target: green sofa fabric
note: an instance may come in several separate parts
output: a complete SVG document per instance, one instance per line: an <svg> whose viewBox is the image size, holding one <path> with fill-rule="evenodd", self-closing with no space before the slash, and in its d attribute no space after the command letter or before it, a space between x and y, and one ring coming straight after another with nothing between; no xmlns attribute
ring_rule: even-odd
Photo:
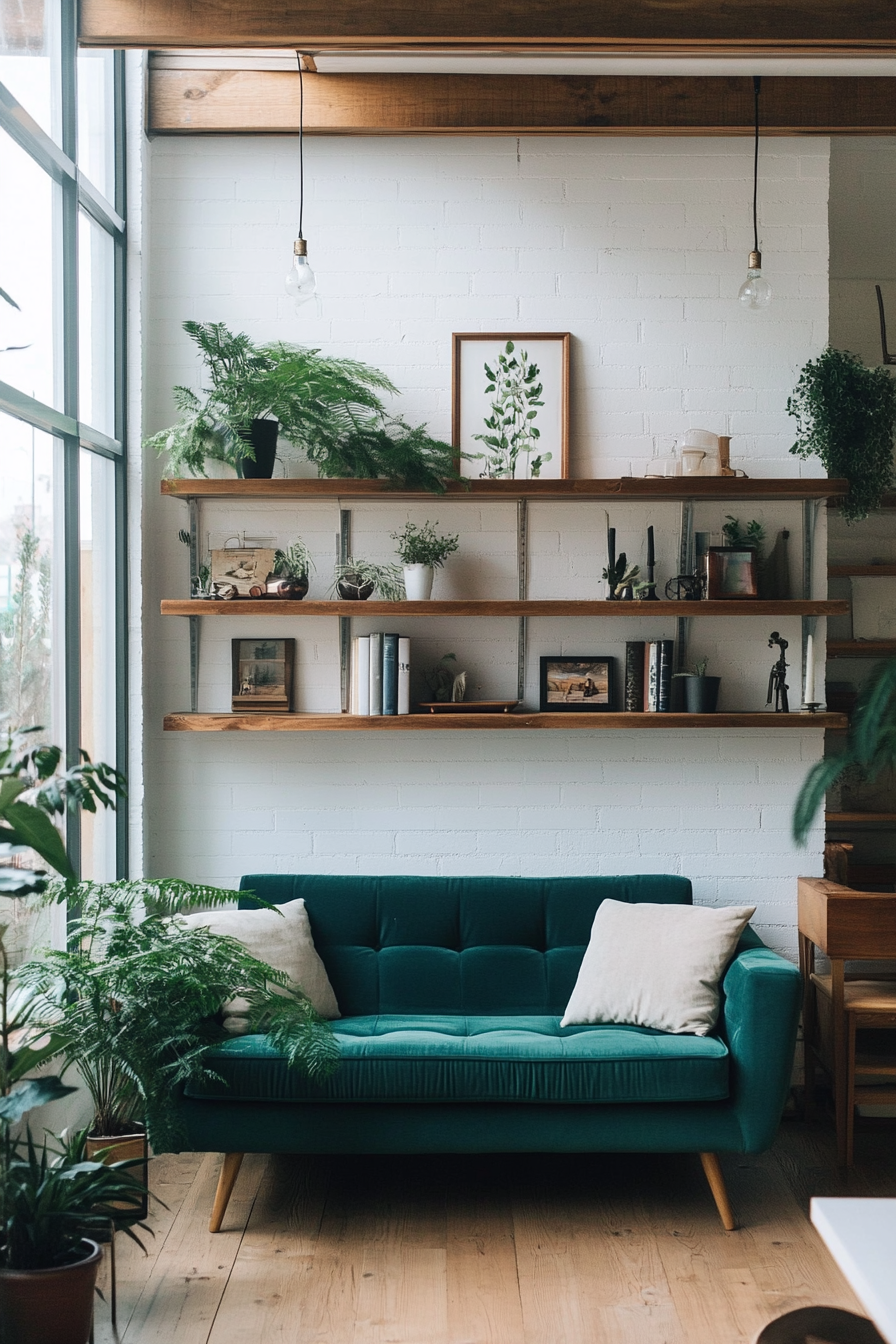
<svg viewBox="0 0 896 1344"><path fill-rule="evenodd" d="M662 875L538 879L250 875L241 886L273 904L304 898L317 950L327 968L343 1017L333 1025L342 1052L339 1070L320 1088L288 1068L262 1037L237 1038L221 1046L212 1061L222 1080L180 1098L186 1145L198 1151L335 1153L342 1152L632 1151L759 1152L773 1139L788 1090L801 994L799 972L747 929L723 978L721 1015L716 1030L704 1039L611 1025L560 1029L559 1024L581 963L596 909L603 899L688 905L693 897L687 878ZM748 883L738 901L750 901Z"/></svg>
<svg viewBox="0 0 896 1344"><path fill-rule="evenodd" d="M597 1103L718 1100L727 1097L729 1072L727 1047L719 1038L675 1035L635 1027L606 1025L560 1028L558 1017L421 1017L409 1016L358 1017L334 1025L341 1058L337 1073L320 1088L286 1063L260 1036L246 1036L229 1041L209 1062L221 1080L204 1088L187 1088L189 1096L239 1096L244 1100L302 1101L314 1104L333 1101Z"/></svg>

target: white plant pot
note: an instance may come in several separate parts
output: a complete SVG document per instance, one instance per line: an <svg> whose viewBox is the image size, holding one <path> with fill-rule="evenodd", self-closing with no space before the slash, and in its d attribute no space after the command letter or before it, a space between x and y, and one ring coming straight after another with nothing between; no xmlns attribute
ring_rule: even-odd
<svg viewBox="0 0 896 1344"><path fill-rule="evenodd" d="M428 601L431 597L434 573L433 567L420 564L404 566L404 580L407 600L414 601Z"/></svg>

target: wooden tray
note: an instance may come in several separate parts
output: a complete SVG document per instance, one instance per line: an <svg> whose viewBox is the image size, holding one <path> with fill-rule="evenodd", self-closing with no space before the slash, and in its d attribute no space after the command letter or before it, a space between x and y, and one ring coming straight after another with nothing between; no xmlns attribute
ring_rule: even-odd
<svg viewBox="0 0 896 1344"><path fill-rule="evenodd" d="M490 701L481 701L443 702L421 702L419 706L421 711L428 711L433 714L456 714L460 713L479 714L504 714L512 712L519 704L519 700L500 700Z"/></svg>

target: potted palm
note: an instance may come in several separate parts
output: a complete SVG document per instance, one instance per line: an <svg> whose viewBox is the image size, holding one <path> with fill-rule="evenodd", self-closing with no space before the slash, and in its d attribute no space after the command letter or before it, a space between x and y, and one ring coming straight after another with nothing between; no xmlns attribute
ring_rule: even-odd
<svg viewBox="0 0 896 1344"><path fill-rule="evenodd" d="M183 328L196 344L204 361L206 389L199 393L179 385L172 392L180 416L176 424L146 439L146 446L166 455L171 475L204 475L207 459L228 463L240 477L271 477L280 433L313 462L324 477L382 477L395 484L442 493L446 479L457 477L452 447L428 435L425 426L414 427L387 413L380 396L397 392L387 375L359 361L322 355L320 350L277 342L257 345L244 333L232 333L224 324L187 321Z"/></svg>
<svg viewBox="0 0 896 1344"><path fill-rule="evenodd" d="M389 534L398 544L396 550L404 568L404 583L408 600L430 600L435 568L442 567L448 556L458 550L459 535L437 535L435 529L439 525L428 520L420 527L409 520L400 532Z"/></svg>

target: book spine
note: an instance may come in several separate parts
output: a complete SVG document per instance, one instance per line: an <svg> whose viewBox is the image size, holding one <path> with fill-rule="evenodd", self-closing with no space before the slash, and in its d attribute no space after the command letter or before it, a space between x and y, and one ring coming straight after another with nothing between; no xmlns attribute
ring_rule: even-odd
<svg viewBox="0 0 896 1344"><path fill-rule="evenodd" d="M669 712L671 708L672 670L674 651L674 640L660 640L658 644L657 701L656 707L658 712Z"/></svg>
<svg viewBox="0 0 896 1344"><path fill-rule="evenodd" d="M630 712L642 712L644 707L644 641L627 641L625 659L624 710Z"/></svg>
<svg viewBox="0 0 896 1344"><path fill-rule="evenodd" d="M396 715L398 711L398 653L399 635L388 633L383 635L382 714L387 715Z"/></svg>
<svg viewBox="0 0 896 1344"><path fill-rule="evenodd" d="M358 699L359 689L358 685L359 663L359 636L352 639L349 686L350 694L350 714L357 716L359 712L358 707Z"/></svg>
<svg viewBox="0 0 896 1344"><path fill-rule="evenodd" d="M358 649L358 674L357 715L366 716L370 714L370 636L362 636L357 639Z"/></svg>
<svg viewBox="0 0 896 1344"><path fill-rule="evenodd" d="M400 637L398 643L398 691L397 714L402 715L410 714L410 638Z"/></svg>
<svg viewBox="0 0 896 1344"><path fill-rule="evenodd" d="M382 665L383 637L381 633L371 633L370 638L370 652L369 675L370 699L369 712L370 716L379 716L383 714L382 691Z"/></svg>
<svg viewBox="0 0 896 1344"><path fill-rule="evenodd" d="M644 703L646 712L656 712L658 707L658 677L659 641L651 641L645 644L645 698Z"/></svg>

